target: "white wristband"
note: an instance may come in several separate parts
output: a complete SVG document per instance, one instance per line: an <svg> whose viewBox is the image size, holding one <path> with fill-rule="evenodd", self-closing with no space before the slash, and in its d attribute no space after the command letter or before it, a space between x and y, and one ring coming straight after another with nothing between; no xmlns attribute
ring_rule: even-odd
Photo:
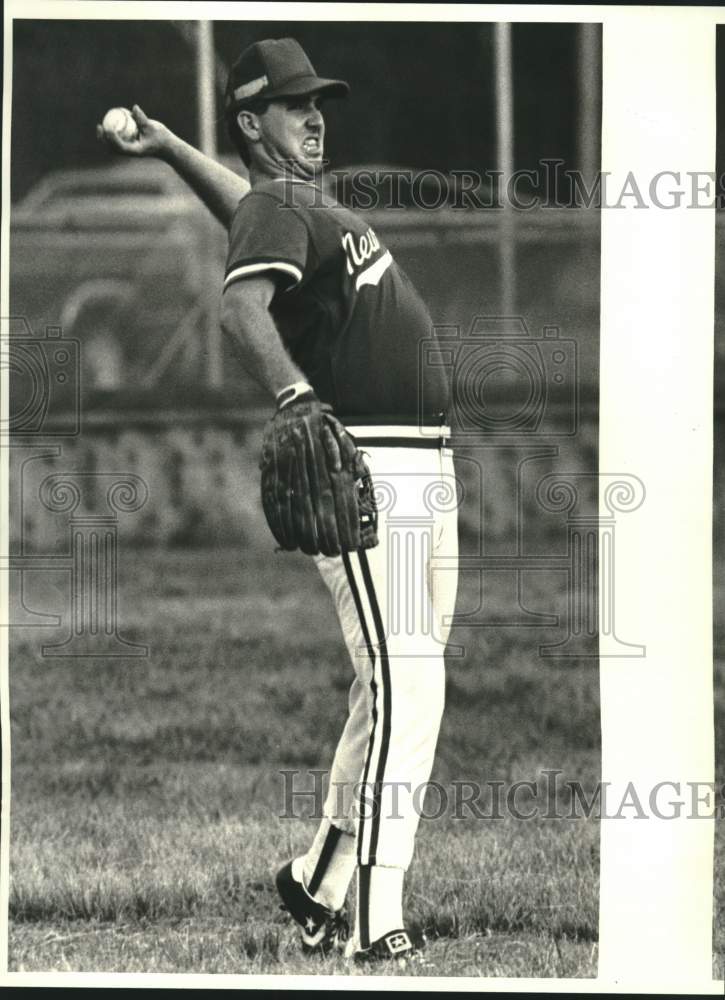
<svg viewBox="0 0 725 1000"><path fill-rule="evenodd" d="M283 388L276 396L277 409L282 409L300 397L310 394L314 394L314 389L306 382L300 381Z"/></svg>

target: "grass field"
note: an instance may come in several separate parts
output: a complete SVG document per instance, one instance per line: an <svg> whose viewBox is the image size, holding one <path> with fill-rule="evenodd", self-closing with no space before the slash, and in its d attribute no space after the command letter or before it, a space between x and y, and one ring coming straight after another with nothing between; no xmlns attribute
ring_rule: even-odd
<svg viewBox="0 0 725 1000"><path fill-rule="evenodd" d="M312 818L285 820L282 769L327 768L342 724L351 672L326 589L303 557L229 551L123 552L121 612L125 637L150 645L150 657L137 660L56 660L40 657L38 634L16 632L11 657L12 762L10 970L268 973L348 973L341 959L302 959L288 918L279 911L271 880L278 865L307 846L317 823ZM422 820L415 860L406 883L406 910L411 927L424 928L429 938L425 971L429 975L584 977L597 975L599 829L595 821L456 818ZM450 662L446 711L434 776L446 788L453 781L536 780L542 768L556 768L591 790L600 775L597 663L540 660L533 629L459 629L467 656ZM718 924L716 948L722 955L725 930ZM725 890L719 883L721 914Z"/></svg>

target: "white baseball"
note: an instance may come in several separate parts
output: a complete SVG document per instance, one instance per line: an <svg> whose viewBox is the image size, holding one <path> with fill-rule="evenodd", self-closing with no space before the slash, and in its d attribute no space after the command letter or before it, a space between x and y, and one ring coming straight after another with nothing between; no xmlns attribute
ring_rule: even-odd
<svg viewBox="0 0 725 1000"><path fill-rule="evenodd" d="M103 119L102 126L104 131L107 135L112 133L124 140L132 140L138 136L138 128L134 119L131 113L128 109L121 107L117 107L109 110L105 115Z"/></svg>

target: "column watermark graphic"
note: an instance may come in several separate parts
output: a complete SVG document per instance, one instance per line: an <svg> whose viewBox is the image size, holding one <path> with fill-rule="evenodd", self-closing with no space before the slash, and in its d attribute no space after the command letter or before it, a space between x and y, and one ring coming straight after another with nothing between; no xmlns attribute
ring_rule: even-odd
<svg viewBox="0 0 725 1000"><path fill-rule="evenodd" d="M148 647L125 640L118 632L118 514L138 511L146 503L148 489L140 477L132 474L96 473L58 473L45 478L40 489L41 502L50 512L69 514L69 565L71 581L70 633L64 642L41 647L45 656L93 657L148 656ZM97 503L100 494L100 511L84 511L83 498L92 492Z"/></svg>
<svg viewBox="0 0 725 1000"><path fill-rule="evenodd" d="M442 633L447 623L439 621L432 595L432 578L439 516L457 511L465 488L455 475L432 476L428 473L403 471L374 476L374 492L378 515L378 530L385 533L387 554L385 635L388 655L398 658L421 658L438 655L446 648L446 640ZM450 656L462 656L466 652L463 646L451 642L447 648ZM358 647L357 655L368 656L368 646ZM398 639L404 640L399 645L394 641Z"/></svg>
<svg viewBox="0 0 725 1000"><path fill-rule="evenodd" d="M641 657L647 653L644 645L622 641L616 634L615 539L616 515L637 510L645 500L645 486L637 476L629 475L572 473L547 475L537 484L537 497L543 509L566 512L567 518L567 552L560 566L568 573L568 635L561 643L540 647L541 656L594 656ZM604 510L594 514L580 510L581 485L585 482L601 487Z"/></svg>

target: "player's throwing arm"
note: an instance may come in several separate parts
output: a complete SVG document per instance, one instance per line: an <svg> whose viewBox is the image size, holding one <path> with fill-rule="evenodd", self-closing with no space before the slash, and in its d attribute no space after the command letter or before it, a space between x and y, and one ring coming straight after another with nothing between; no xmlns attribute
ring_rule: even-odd
<svg viewBox="0 0 725 1000"><path fill-rule="evenodd" d="M130 110L123 107L111 108L96 127L96 137L118 153L128 156L153 157L166 161L183 178L211 212L227 228L239 202L250 191L250 185L244 178L205 155L177 136L161 122L148 118L139 105L135 103Z"/></svg>

